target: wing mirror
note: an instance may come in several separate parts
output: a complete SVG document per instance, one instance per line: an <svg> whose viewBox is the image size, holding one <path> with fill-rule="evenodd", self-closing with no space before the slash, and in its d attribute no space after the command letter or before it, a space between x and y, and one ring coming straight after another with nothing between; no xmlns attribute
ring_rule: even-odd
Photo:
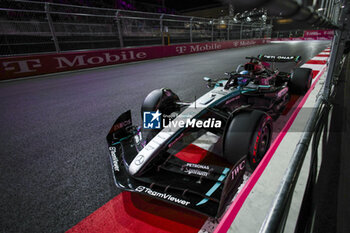
<svg viewBox="0 0 350 233"><path fill-rule="evenodd" d="M203 80L207 82L211 82L212 81L211 78L207 77L203 77Z"/></svg>
<svg viewBox="0 0 350 233"><path fill-rule="evenodd" d="M207 87L209 88L213 88L215 85L216 80L214 83L211 78L207 77L203 77L203 80L207 82Z"/></svg>

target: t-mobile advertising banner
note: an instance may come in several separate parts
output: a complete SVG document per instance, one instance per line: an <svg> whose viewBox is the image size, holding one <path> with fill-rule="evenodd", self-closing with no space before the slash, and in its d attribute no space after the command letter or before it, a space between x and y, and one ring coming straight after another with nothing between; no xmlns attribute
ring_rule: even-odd
<svg viewBox="0 0 350 233"><path fill-rule="evenodd" d="M310 40L332 40L334 35L334 30L305 30L304 33L303 37L299 37L281 38L274 38L270 40L272 41L291 41Z"/></svg>
<svg viewBox="0 0 350 233"><path fill-rule="evenodd" d="M240 47L255 45L265 44L270 42L270 39L253 39L249 40L241 40L217 42L199 43L184 44L178 45L131 48L87 51L34 55L10 57L6 57L0 58L0 71L1 73L0 80L4 80L37 75L66 71L110 65L158 58L188 54Z"/></svg>
<svg viewBox="0 0 350 233"><path fill-rule="evenodd" d="M310 40L332 40L334 35L334 30L305 30L304 33L303 37L299 37L281 38L274 38L270 40L272 41L291 41Z"/></svg>
<svg viewBox="0 0 350 233"><path fill-rule="evenodd" d="M305 31L304 32L304 37L305 39L316 40L331 40L333 38L334 34L334 30L307 30Z"/></svg>

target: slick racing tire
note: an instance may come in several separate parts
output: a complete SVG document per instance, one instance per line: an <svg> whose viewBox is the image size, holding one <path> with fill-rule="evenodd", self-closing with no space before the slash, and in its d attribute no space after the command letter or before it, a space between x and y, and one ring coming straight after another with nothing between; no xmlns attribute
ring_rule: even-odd
<svg viewBox="0 0 350 233"><path fill-rule="evenodd" d="M252 170L256 168L264 156L268 149L270 145L272 132L272 119L269 115L264 112L256 110L248 111L241 112L234 116L229 123L227 128L225 132L223 148L223 155L226 160L232 164L236 164L239 160L245 156Z"/></svg>
<svg viewBox="0 0 350 233"><path fill-rule="evenodd" d="M163 116L170 116L171 114L180 110L180 107L175 103L181 100L179 98L172 90L165 88L160 88L162 89L158 89L154 90L148 94L144 100L141 109L141 114L143 122L144 120L144 113L147 112L153 112L158 110L162 114L162 118L164 118L164 121L167 125L169 121L169 117L165 118ZM147 137L146 140L149 141L163 128L162 125L160 129L150 129Z"/></svg>
<svg viewBox="0 0 350 233"><path fill-rule="evenodd" d="M147 95L143 102L141 109L142 118L143 120L143 113L146 111L156 111L158 110L163 114L169 115L174 112L179 110L179 108L176 102L180 101L179 97L172 91L171 90L166 88L161 88L163 89L158 89L154 90Z"/></svg>
<svg viewBox="0 0 350 233"><path fill-rule="evenodd" d="M312 69L306 68L296 68L291 75L291 80L290 78L289 86L291 90L291 93L296 94L305 94L310 87L311 87L312 79L313 74Z"/></svg>

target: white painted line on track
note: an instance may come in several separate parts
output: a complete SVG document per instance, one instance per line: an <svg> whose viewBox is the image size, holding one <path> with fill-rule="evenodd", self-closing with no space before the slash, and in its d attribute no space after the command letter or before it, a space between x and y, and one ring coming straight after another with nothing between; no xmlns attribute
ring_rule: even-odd
<svg viewBox="0 0 350 233"><path fill-rule="evenodd" d="M316 57L318 56L314 57L310 60L325 60L325 61L329 59L329 57Z"/></svg>
<svg viewBox="0 0 350 233"><path fill-rule="evenodd" d="M322 70L323 66L324 68L324 64L305 64L300 67L305 68L311 68L311 69L319 71Z"/></svg>

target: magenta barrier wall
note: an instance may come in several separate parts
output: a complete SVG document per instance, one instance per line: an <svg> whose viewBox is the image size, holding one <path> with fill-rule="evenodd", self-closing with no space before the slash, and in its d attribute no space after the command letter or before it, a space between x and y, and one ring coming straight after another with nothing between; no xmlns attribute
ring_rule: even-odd
<svg viewBox="0 0 350 233"><path fill-rule="evenodd" d="M304 33L304 38L308 39L321 40L331 40L333 38L334 34L334 30L305 30Z"/></svg>
<svg viewBox="0 0 350 233"><path fill-rule="evenodd" d="M165 46L159 46L132 48L99 50L61 53L56 53L36 55L9 57L0 58L0 80L4 80L36 75L67 71L88 68L117 64L146 60L165 57L203 52L247 46L265 44L270 42L270 39L252 39L250 40L241 40L217 42L199 43L185 44Z"/></svg>
<svg viewBox="0 0 350 233"><path fill-rule="evenodd" d="M332 40L334 35L334 30L305 30L304 33L303 37L287 38L274 38L270 40L272 41L291 41L310 40Z"/></svg>
<svg viewBox="0 0 350 233"><path fill-rule="evenodd" d="M274 38L270 40L273 41L295 41L312 40L332 40L333 37L311 37L307 38L303 37L294 37L292 38Z"/></svg>

